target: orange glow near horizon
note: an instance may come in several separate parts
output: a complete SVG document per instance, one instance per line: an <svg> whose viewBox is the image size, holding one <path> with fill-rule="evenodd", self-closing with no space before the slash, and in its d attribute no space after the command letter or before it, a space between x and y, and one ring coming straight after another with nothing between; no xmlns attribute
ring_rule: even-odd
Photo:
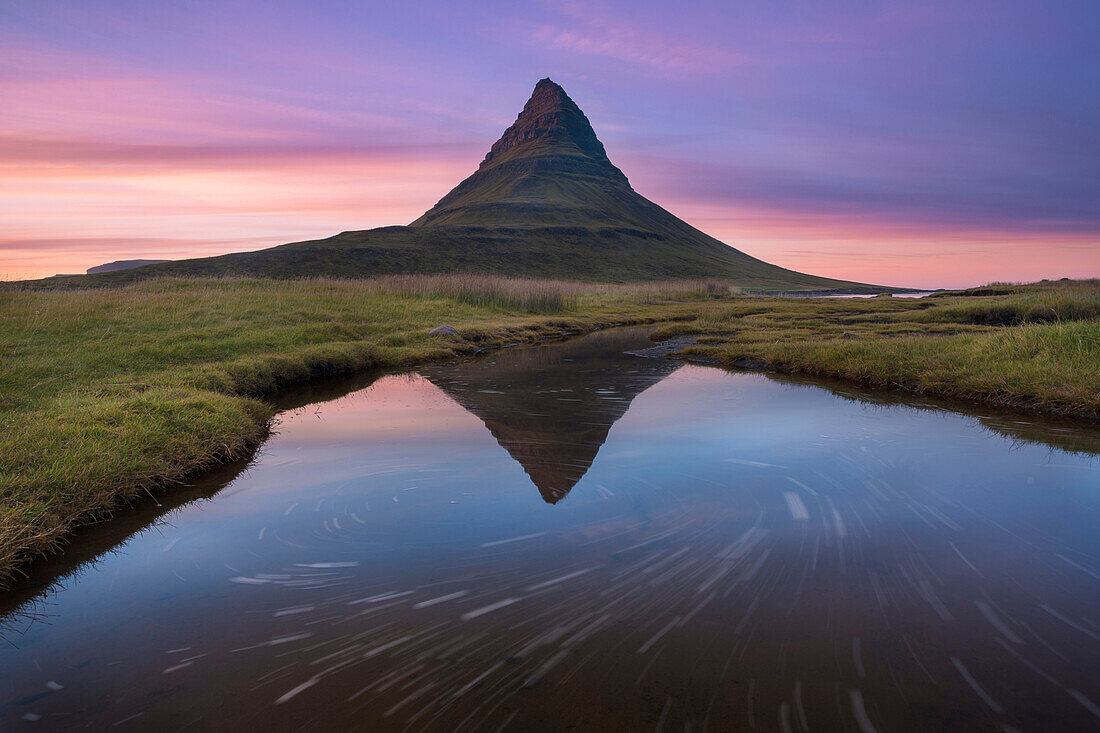
<svg viewBox="0 0 1100 733"><path fill-rule="evenodd" d="M258 249L293 241L326 237L341 231L410 223L473 169L469 156L453 155L432 160L421 154L374 154L367 152L303 151L295 155L241 155L232 161L184 163L174 170L141 163L105 167L86 163L35 169L0 163L0 279L13 280L83 272L90 267L119 259L182 259ZM738 208L651 197L695 226L753 256L798 271L856 281L925 288L967 286L998 280L1016 281L1066 277L1091 277L1100 272L1095 236L902 226L847 217Z"/></svg>

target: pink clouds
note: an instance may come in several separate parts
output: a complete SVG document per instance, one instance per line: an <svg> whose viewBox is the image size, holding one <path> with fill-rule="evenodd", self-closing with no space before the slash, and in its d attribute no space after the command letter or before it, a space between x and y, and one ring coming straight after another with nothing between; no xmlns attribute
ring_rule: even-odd
<svg viewBox="0 0 1100 733"><path fill-rule="evenodd" d="M697 73L712 73L733 68L751 62L747 55L735 52L730 47L706 44L687 37L678 37L664 29L657 31L638 26L618 14L602 11L591 3L568 2L557 8L566 18L566 22L540 25L528 35L532 42L552 50L586 54L662 70Z"/></svg>

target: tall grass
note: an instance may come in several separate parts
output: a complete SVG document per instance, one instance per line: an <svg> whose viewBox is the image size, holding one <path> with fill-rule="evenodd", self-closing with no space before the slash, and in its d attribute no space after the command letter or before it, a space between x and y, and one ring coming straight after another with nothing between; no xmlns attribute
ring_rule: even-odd
<svg viewBox="0 0 1100 733"><path fill-rule="evenodd" d="M721 299L740 295L741 289L725 281L714 279L698 280L650 281L611 283L509 277L468 273L437 275L386 275L373 278L349 280L324 278L307 281L345 293L355 291L376 296L396 296L426 300L450 300L496 311L538 314L552 314L578 310L594 302L616 302L648 305L672 302L687 302ZM207 282L236 282L232 277ZM171 283L171 278L154 282Z"/></svg>
<svg viewBox="0 0 1100 733"><path fill-rule="evenodd" d="M423 298L449 298L479 307L529 313L558 313L577 308L579 295L586 289L583 284L564 281L516 278L471 274L449 274L445 275L392 275L375 278L365 281L367 289L378 294L393 294Z"/></svg>
<svg viewBox="0 0 1100 733"><path fill-rule="evenodd" d="M1050 323L1100 318L1100 280L1046 282L1033 286L1005 285L1003 290L989 286L971 291L965 301L954 305L935 308L928 311L926 319L938 322L953 322L1000 326L1018 325L1028 323ZM1002 297L976 297L990 293Z"/></svg>

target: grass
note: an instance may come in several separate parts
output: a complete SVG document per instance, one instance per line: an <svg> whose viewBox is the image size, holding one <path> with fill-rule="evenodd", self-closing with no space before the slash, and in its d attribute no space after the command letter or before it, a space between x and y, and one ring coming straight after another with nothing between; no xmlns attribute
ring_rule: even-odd
<svg viewBox="0 0 1100 733"><path fill-rule="evenodd" d="M127 500L172 483L201 468L247 452L265 437L274 409L264 398L290 384L358 370L443 359L480 348L620 323L664 321L660 336L691 334L698 338L684 353L730 365L750 365L839 377L855 383L906 389L1094 417L1100 415L1100 281L996 287L997 294L954 293L916 300L897 298L843 299L767 298L742 294L725 282L708 280L625 284L515 279L466 275L432 275L350 280L159 279L105 290L0 290L0 579L7 578L26 560L56 548L75 525L102 517ZM428 329L446 323L458 328L458 336L429 336Z"/></svg>
<svg viewBox="0 0 1100 733"><path fill-rule="evenodd" d="M1100 417L1100 280L998 287L994 294L946 293L923 299L883 298L817 301L801 299L742 299L734 304L711 309L696 320L665 327L659 335L696 335L696 344L684 350L685 355L731 366L759 366L786 372L833 377L868 386L916 391L950 397L1088 417Z"/></svg>

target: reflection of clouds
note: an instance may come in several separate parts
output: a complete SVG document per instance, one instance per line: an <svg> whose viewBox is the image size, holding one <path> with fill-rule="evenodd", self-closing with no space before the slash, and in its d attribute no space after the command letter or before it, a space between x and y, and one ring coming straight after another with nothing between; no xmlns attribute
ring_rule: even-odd
<svg viewBox="0 0 1100 733"><path fill-rule="evenodd" d="M280 450L309 446L338 444L351 440L419 441L427 438L468 443L484 439L479 421L428 380L416 374L383 376L367 388L337 400L298 411L281 419L280 431L286 440L280 441ZM297 430L300 423L309 423L307 430Z"/></svg>

